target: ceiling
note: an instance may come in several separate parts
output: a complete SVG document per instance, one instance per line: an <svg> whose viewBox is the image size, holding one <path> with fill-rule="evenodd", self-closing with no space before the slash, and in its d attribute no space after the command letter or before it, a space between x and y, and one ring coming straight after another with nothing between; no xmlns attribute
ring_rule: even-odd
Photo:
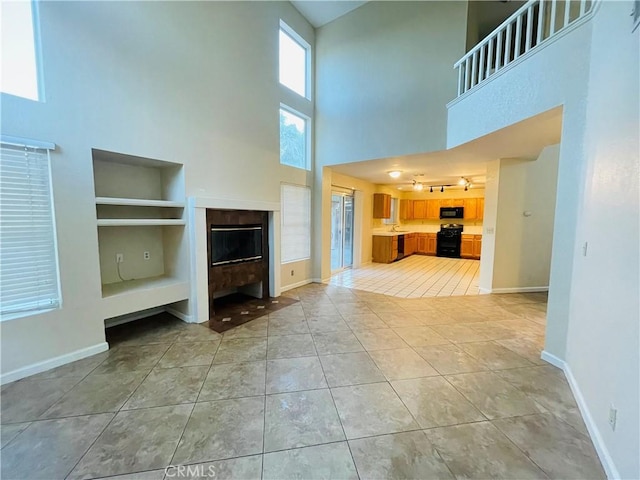
<svg viewBox="0 0 640 480"><path fill-rule="evenodd" d="M330 22L363 5L367 1L310 1L292 0L291 2L298 11L316 28L318 28Z"/></svg>
<svg viewBox="0 0 640 480"><path fill-rule="evenodd" d="M462 177L468 178L474 186L484 186L487 162L500 158L509 158L536 159L543 148L560 142L562 119L562 108L558 107L452 149L442 151L398 157L385 158L339 165L328 165L336 172L378 184L408 188L414 179L427 185L453 185ZM392 179L387 173L393 170L399 170L403 172L400 178Z"/></svg>

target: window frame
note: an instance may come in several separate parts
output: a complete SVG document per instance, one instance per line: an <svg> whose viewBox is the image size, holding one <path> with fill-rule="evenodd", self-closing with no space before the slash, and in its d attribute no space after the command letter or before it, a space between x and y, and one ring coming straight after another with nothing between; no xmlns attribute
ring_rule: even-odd
<svg viewBox="0 0 640 480"><path fill-rule="evenodd" d="M59 246L58 241L53 182L51 152L57 147L53 143L34 140L17 137L2 135L0 138L0 149L6 146L13 147L20 147L36 151L45 151L47 166L46 164L48 187L48 198L50 214L51 230L52 254L53 265L51 265L51 270L55 278L55 302L49 306L44 305L26 309L15 309L5 314L0 314L0 323L12 320L45 313L62 308L63 304L61 279L60 274Z"/></svg>
<svg viewBox="0 0 640 480"><path fill-rule="evenodd" d="M311 118L303 113L281 102L278 112L278 120L280 115L280 111L283 110L305 121L304 138L304 146L305 150L304 155L304 166L292 165L288 163L283 163L281 154L279 159L281 165L282 165L307 171L311 171ZM281 133L279 130L279 138L280 146L282 140ZM277 125L280 125L279 120Z"/></svg>
<svg viewBox="0 0 640 480"><path fill-rule="evenodd" d="M305 70L304 74L305 78L305 90L304 95L297 92L281 82L279 73L280 69L280 44L278 38L278 83L285 88L300 97L309 100L313 99L311 90L312 84L311 79L312 75L311 68L311 59L312 53L310 44L292 28L281 19L280 20L278 35L282 32L292 39L296 43L302 47L305 51Z"/></svg>
<svg viewBox="0 0 640 480"><path fill-rule="evenodd" d="M281 228L280 251L280 261L281 265L291 264L292 263L311 260L312 228L311 214L313 210L312 201L312 191L311 186L283 182L281 184L281 197L280 201L281 211L280 230ZM284 253L285 251L283 241L285 237L285 213L286 211L284 199L284 191L286 187L305 190L308 197L308 204L309 208L308 213L308 234L307 255L302 257L284 260Z"/></svg>

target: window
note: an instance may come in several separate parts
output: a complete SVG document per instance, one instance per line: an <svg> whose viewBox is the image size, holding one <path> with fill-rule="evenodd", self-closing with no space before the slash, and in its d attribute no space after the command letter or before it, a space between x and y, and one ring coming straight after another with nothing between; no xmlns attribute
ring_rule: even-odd
<svg viewBox="0 0 640 480"><path fill-rule="evenodd" d="M305 98L309 98L310 45L301 37L287 25L281 21L279 35L279 79L280 83Z"/></svg>
<svg viewBox="0 0 640 480"><path fill-rule="evenodd" d="M10 316L58 307L60 302L56 241L48 148L11 144L4 140L0 144L0 236L2 240L0 248L0 314L4 319Z"/></svg>
<svg viewBox="0 0 640 480"><path fill-rule="evenodd" d="M23 1L2 1L2 13L0 17L0 41L2 45L0 91L33 100L39 100L37 61L36 48L37 44L36 37L37 30L36 25L37 7L35 2Z"/></svg>
<svg viewBox="0 0 640 480"><path fill-rule="evenodd" d="M311 203L311 197L310 188L301 186L283 184L281 194L281 258L283 263L310 259L311 219L310 221Z"/></svg>
<svg viewBox="0 0 640 480"><path fill-rule="evenodd" d="M281 107L279 112L280 120L280 162L283 164L303 169L309 169L308 125L309 119L306 117L285 107Z"/></svg>
<svg viewBox="0 0 640 480"><path fill-rule="evenodd" d="M399 211L398 206L399 201L398 198L393 197L391 200L390 217L389 219L382 219L382 223L384 224L391 225L397 224L399 223L398 219L399 215L398 216Z"/></svg>

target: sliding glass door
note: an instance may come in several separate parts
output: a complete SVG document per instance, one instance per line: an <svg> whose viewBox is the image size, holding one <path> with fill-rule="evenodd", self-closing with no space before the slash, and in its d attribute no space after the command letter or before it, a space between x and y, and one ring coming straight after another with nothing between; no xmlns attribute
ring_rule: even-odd
<svg viewBox="0 0 640 480"><path fill-rule="evenodd" d="M353 262L353 234L354 212L354 199L353 195L336 192L332 192L331 226L331 269L332 273L352 266Z"/></svg>

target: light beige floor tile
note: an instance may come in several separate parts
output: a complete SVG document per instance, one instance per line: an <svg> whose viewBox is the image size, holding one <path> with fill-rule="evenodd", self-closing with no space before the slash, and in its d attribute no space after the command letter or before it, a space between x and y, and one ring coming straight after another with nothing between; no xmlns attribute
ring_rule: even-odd
<svg viewBox="0 0 640 480"><path fill-rule="evenodd" d="M318 333L345 331L350 331L349 327L340 315L333 315L331 316L312 316L307 318L307 321L309 329L313 334Z"/></svg>
<svg viewBox="0 0 640 480"><path fill-rule="evenodd" d="M0 448L4 448L8 444L29 426L32 422L25 422L27 423L8 424L4 424L0 425Z"/></svg>
<svg viewBox="0 0 640 480"><path fill-rule="evenodd" d="M197 366L209 366L212 362L220 342L216 341L213 342L175 343L168 349L157 365L158 368L167 368Z"/></svg>
<svg viewBox="0 0 640 480"><path fill-rule="evenodd" d="M327 388L327 385L321 364L318 357L304 357L300 358L288 358L276 360L269 360L267 364L266 394L289 392L314 389Z"/></svg>
<svg viewBox="0 0 640 480"><path fill-rule="evenodd" d="M439 345L423 347L414 347L414 350L426 360L442 375L489 370L487 366L482 364L466 353L458 345L448 344L443 345Z"/></svg>
<svg viewBox="0 0 640 480"><path fill-rule="evenodd" d="M264 454L263 480L281 480L344 479L359 480L347 442L339 442L327 444L287 450L278 452Z"/></svg>
<svg viewBox="0 0 640 480"><path fill-rule="evenodd" d="M34 380L67 377L84 377L90 373L104 361L108 358L110 352L106 351L56 368L28 377L29 381Z"/></svg>
<svg viewBox="0 0 640 480"><path fill-rule="evenodd" d="M365 302L358 301L354 302L344 302L336 301L334 296L333 300L339 313L344 316L359 314L369 314L373 313L372 311Z"/></svg>
<svg viewBox="0 0 640 480"><path fill-rule="evenodd" d="M402 348L404 349L382 350L369 351L369 355L388 380L394 380L423 377L438 375L438 372L411 348Z"/></svg>
<svg viewBox="0 0 640 480"><path fill-rule="evenodd" d="M236 457L261 453L263 445L264 411L264 397L249 397L200 403L196 404L175 452L172 464L188 464Z"/></svg>
<svg viewBox="0 0 640 480"><path fill-rule="evenodd" d="M422 431L399 433L374 437L350 440L349 444L361 478L366 479L395 479L399 480L412 479L450 479L454 478L442 458Z"/></svg>
<svg viewBox="0 0 640 480"><path fill-rule="evenodd" d="M519 337L521 338L513 338L500 340L496 340L496 342L521 356L536 365L545 365L548 363L541 359L541 353L543 349L544 343L540 344L536 338Z"/></svg>
<svg viewBox="0 0 640 480"><path fill-rule="evenodd" d="M442 336L448 339L454 343L476 342L489 340L487 336L473 329L471 324L453 324L451 325L433 325L430 327Z"/></svg>
<svg viewBox="0 0 640 480"><path fill-rule="evenodd" d="M220 364L212 366L206 378L198 398L199 402L261 395L265 394L266 361L258 361L260 362Z"/></svg>
<svg viewBox="0 0 640 480"><path fill-rule="evenodd" d="M100 415L83 416L35 422L3 449L0 476L5 479L23 479L40 478L44 479L65 478L114 416L113 414L98 414Z"/></svg>
<svg viewBox="0 0 640 480"><path fill-rule="evenodd" d="M118 413L69 475L69 479L89 478L123 474L158 469L168 465L194 405L178 405L174 406L125 411Z"/></svg>
<svg viewBox="0 0 640 480"><path fill-rule="evenodd" d="M177 480L206 480L210 479L223 480L260 480L262 471L262 455L248 456L217 461L194 464L188 466L180 465L176 465L169 469L168 467L165 478L163 470L161 479L170 480L174 478ZM183 467L181 471L179 467Z"/></svg>
<svg viewBox="0 0 640 480"><path fill-rule="evenodd" d="M333 388L332 393L343 427L348 439L368 436L402 432L417 429L418 425L390 385L386 383L381 383L344 387Z"/></svg>
<svg viewBox="0 0 640 480"><path fill-rule="evenodd" d="M207 324L190 324L180 323L179 333L175 339L175 342L184 342L188 343L197 342L218 342L222 339L222 335L209 328Z"/></svg>
<svg viewBox="0 0 640 480"><path fill-rule="evenodd" d="M213 362L214 365L226 363L237 363L259 361L266 359L267 343L267 338L246 338L228 339L224 338L219 347Z"/></svg>
<svg viewBox="0 0 640 480"><path fill-rule="evenodd" d="M123 409L133 409L155 407L185 403L195 403L209 369L207 366L198 366L194 367L182 367L167 369L153 369L124 406Z"/></svg>
<svg viewBox="0 0 640 480"><path fill-rule="evenodd" d="M453 473L458 478L481 479L543 479L547 476L496 428L488 422L477 423L437 428L425 431L428 437Z"/></svg>
<svg viewBox="0 0 640 480"><path fill-rule="evenodd" d="M310 333L308 325L304 315L302 318L296 317L288 318L290 317L281 317L271 318L270 316L268 327L268 335L272 336L300 334L308 334Z"/></svg>
<svg viewBox="0 0 640 480"><path fill-rule="evenodd" d="M381 329L389 328L376 314L372 313L366 313L364 314L348 314L343 315L344 320L352 330Z"/></svg>
<svg viewBox="0 0 640 480"><path fill-rule="evenodd" d="M303 303L303 309L304 313L307 318L312 317L333 315L334 316L339 316L340 312L333 303L330 302L325 304L305 305Z"/></svg>
<svg viewBox="0 0 640 480"><path fill-rule="evenodd" d="M405 348L409 346L391 329L376 329L374 330L360 330L354 332L356 336L365 349L369 351L374 350Z"/></svg>
<svg viewBox="0 0 640 480"><path fill-rule="evenodd" d="M358 353L349 353L324 356L319 357L328 383L330 387L342 386L377 382L384 381L385 377L366 352L360 352Z"/></svg>
<svg viewBox="0 0 640 480"><path fill-rule="evenodd" d="M253 320L231 329L223 333L223 338L227 339L234 338L266 337L268 328L268 316L264 316L257 319Z"/></svg>
<svg viewBox="0 0 640 480"><path fill-rule="evenodd" d="M399 328L406 327L412 327L424 325L422 321L410 312L405 311L403 312L383 312L378 314L381 320L390 327L395 327Z"/></svg>
<svg viewBox="0 0 640 480"><path fill-rule="evenodd" d="M329 390L310 390L310 391L287 393L266 396L266 402L264 448L265 453L280 450L340 441L345 439L343 431Z"/></svg>
<svg viewBox="0 0 640 480"><path fill-rule="evenodd" d="M508 349L502 346L492 342L475 342L471 343L463 343L459 345L464 351L489 367L494 370L500 370L504 369L531 366L532 364L527 360Z"/></svg>
<svg viewBox="0 0 640 480"><path fill-rule="evenodd" d="M497 420L491 422L496 426L546 473L551 478L605 479L606 475L600 464L597 454L589 438L563 422L559 422L552 414L545 414Z"/></svg>
<svg viewBox="0 0 640 480"><path fill-rule="evenodd" d="M163 480L165 477L165 469L161 469L157 470L154 470L129 474L117 475L115 476L101 477L100 480Z"/></svg>
<svg viewBox="0 0 640 480"><path fill-rule="evenodd" d="M422 428L428 428L487 420L473 405L442 377L432 377L407 380L402 380L391 382L393 388L407 407Z"/></svg>
<svg viewBox="0 0 640 480"><path fill-rule="evenodd" d="M446 379L489 419L517 416L538 413L544 411L541 407L509 383L503 380L496 374L492 372L477 372L447 376Z"/></svg>
<svg viewBox="0 0 640 480"><path fill-rule="evenodd" d="M119 346L108 353L108 358L97 367L92 373L94 374L115 373L129 371L140 371L148 373L157 363L170 347L170 343L162 343L160 344L125 346Z"/></svg>
<svg viewBox="0 0 640 480"><path fill-rule="evenodd" d="M417 326L419 327L392 328L394 332L398 334L407 344L413 347L418 347L422 346L450 344L450 341L446 339L429 327L423 326Z"/></svg>
<svg viewBox="0 0 640 480"><path fill-rule="evenodd" d="M290 358L310 356L315 356L316 352L313 340L310 334L302 334L298 335L272 336L268 338L267 347L267 359Z"/></svg>
<svg viewBox="0 0 640 480"><path fill-rule="evenodd" d="M364 349L353 333L349 329L348 331L334 332L330 332L313 334L313 338L318 355L324 355L342 353L360 352L365 350Z"/></svg>

